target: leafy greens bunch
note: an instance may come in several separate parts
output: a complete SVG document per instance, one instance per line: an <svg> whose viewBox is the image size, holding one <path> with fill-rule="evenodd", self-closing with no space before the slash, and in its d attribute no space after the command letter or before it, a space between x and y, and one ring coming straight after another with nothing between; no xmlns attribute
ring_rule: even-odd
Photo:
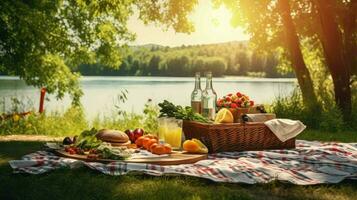
<svg viewBox="0 0 357 200"><path fill-rule="evenodd" d="M160 116L158 117L174 117L177 119L181 119L185 120L196 121L206 123L210 122L209 121L209 120L198 113L193 112L192 108L188 106L187 105L184 109L182 106L176 105L166 100L162 101L164 102L158 104L160 108Z"/></svg>
<svg viewBox="0 0 357 200"><path fill-rule="evenodd" d="M96 148L102 143L101 141L97 139L95 135L96 135L97 131L95 128L90 129L92 130L86 130L81 133L78 138L75 144L75 146L80 148L83 149L91 149Z"/></svg>

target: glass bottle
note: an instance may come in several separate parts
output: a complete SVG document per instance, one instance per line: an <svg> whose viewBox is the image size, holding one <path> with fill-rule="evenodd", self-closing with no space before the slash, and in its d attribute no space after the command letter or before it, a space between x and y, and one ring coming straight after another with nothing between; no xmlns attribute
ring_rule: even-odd
<svg viewBox="0 0 357 200"><path fill-rule="evenodd" d="M204 91L203 89L202 96L202 105L201 114L211 120L214 120L216 111L216 104L217 96L212 86L212 74L211 72L207 72L206 75L206 87Z"/></svg>
<svg viewBox="0 0 357 200"><path fill-rule="evenodd" d="M195 75L195 87L191 94L191 106L194 112L197 113L201 113L202 97L202 93L200 79L200 72L196 72Z"/></svg>

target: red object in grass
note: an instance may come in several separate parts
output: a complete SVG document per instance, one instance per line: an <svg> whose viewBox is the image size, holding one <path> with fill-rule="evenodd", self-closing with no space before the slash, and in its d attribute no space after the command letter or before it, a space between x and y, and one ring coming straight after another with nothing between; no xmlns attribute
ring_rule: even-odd
<svg viewBox="0 0 357 200"><path fill-rule="evenodd" d="M40 102L39 109L39 113L43 113L44 109L44 100L46 92L46 90L47 89L43 88L41 90Z"/></svg>

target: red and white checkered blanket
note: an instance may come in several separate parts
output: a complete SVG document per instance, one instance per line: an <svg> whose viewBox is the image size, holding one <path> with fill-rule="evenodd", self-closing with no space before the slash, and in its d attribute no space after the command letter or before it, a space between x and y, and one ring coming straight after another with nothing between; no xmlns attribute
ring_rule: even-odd
<svg viewBox="0 0 357 200"><path fill-rule="evenodd" d="M15 173L20 173L41 174L59 168L66 167L75 168L83 165L109 175L122 175L132 171L159 176L166 174L179 174L210 179L217 182L246 183L250 184L259 183L266 183L274 180L285 181L295 184L302 185L307 185L325 183L337 183L345 179L355 179L357 176L357 143L323 143L298 140L296 149L286 150L253 151L237 152L227 152L214 154L210 154L208 159L200 161L194 164L163 166L148 164L127 163L121 162L114 162L106 164L94 162L85 162L73 159L63 158L46 151L39 151L25 156L20 160L14 160L9 162Z"/></svg>

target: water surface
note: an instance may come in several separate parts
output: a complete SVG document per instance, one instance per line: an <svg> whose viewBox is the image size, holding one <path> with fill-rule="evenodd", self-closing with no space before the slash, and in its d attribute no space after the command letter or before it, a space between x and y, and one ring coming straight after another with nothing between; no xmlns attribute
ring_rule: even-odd
<svg viewBox="0 0 357 200"><path fill-rule="evenodd" d="M185 105L190 105L190 95L194 87L194 78L179 77L82 77L80 82L84 93L81 101L88 117L92 118L99 114L115 111L115 105L118 105L117 96L123 90L128 90L128 100L123 104L118 104L121 108L127 111L142 112L145 103L148 99L152 99L156 104L166 99L176 104ZM219 97L231 92L240 91L246 94L257 103L271 103L273 99L280 95L286 95L290 93L296 85L296 79L278 79L258 78L236 77L227 77L223 78L213 78L213 87ZM16 77L0 76L0 102L6 102L1 104L0 112L7 111L12 107L10 105L11 97L18 97L22 102L26 102L25 110L31 107L38 108L40 89L25 85L25 82ZM48 111L58 110L62 111L69 107L71 102L68 96L61 100L56 100L55 95L47 95L49 101L46 101L45 108ZM204 78L200 86L204 89L205 85Z"/></svg>

